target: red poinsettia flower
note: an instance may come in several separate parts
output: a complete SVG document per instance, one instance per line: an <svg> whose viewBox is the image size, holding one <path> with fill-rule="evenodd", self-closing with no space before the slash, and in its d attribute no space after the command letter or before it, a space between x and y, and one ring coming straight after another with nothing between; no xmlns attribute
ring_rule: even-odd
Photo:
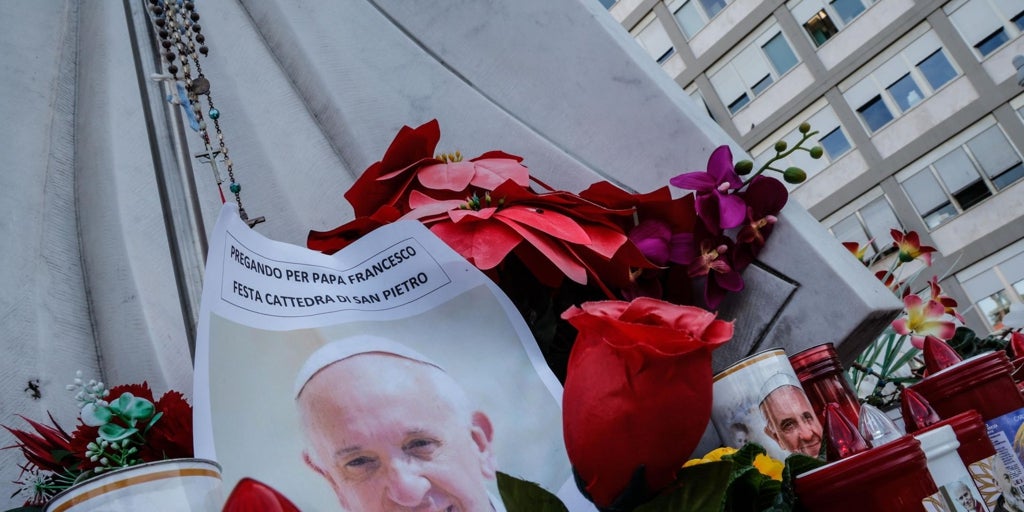
<svg viewBox="0 0 1024 512"><path fill-rule="evenodd" d="M920 238L918 234L914 231L910 231L905 233L896 229L891 229L891 235L894 241L894 246L899 250L898 257L901 262L907 263L919 258L924 261L926 265L930 266L932 262L932 253L936 251L935 247L921 245Z"/></svg>
<svg viewBox="0 0 1024 512"><path fill-rule="evenodd" d="M287 498L273 487L249 477L243 477L235 486L225 503L222 512L299 512L298 508Z"/></svg>
<svg viewBox="0 0 1024 512"><path fill-rule="evenodd" d="M945 309L942 304L935 300L924 301L921 297L914 294L908 294L904 299L906 315L893 321L892 326L897 333L910 336L913 346L919 349L923 348L925 336L932 336L941 340L949 340L955 333L955 324L945 319Z"/></svg>
<svg viewBox="0 0 1024 512"><path fill-rule="evenodd" d="M578 196L564 192L537 194L511 181L507 181L487 195L473 197L468 201L440 201L416 192L410 195L412 210L406 218L418 218L451 247L481 270L493 269L514 251L540 282L556 288L564 276L583 285L591 280L611 297L610 287L622 287L629 282L628 269L652 266L628 240L613 217L631 215L631 211L615 211L590 202ZM607 264L616 260L616 266Z"/></svg>
<svg viewBox="0 0 1024 512"><path fill-rule="evenodd" d="M436 119L415 128L402 127L386 151L381 161L376 162L364 171L344 196L353 207L357 217L370 216L381 206L394 203L400 195L415 177L410 171L423 162L436 162L432 156L440 137L439 125ZM380 179L386 175L388 179Z"/></svg>

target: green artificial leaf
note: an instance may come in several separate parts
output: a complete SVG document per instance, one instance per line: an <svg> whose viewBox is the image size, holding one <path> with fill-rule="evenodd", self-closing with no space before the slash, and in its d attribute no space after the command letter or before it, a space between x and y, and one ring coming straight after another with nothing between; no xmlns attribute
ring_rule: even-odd
<svg viewBox="0 0 1024 512"><path fill-rule="evenodd" d="M99 428L98 433L102 438L110 442L120 441L138 432L138 429L134 428L127 428L111 423L103 425Z"/></svg>
<svg viewBox="0 0 1024 512"><path fill-rule="evenodd" d="M797 453L787 457L783 471L780 491L771 507L763 512L791 512L796 510L796 496L794 484L797 476L801 474L823 466L827 463L820 459Z"/></svg>
<svg viewBox="0 0 1024 512"><path fill-rule="evenodd" d="M733 469L734 463L729 461L719 461L699 464L683 468L678 474L677 485L672 491L661 495L649 502L636 508L634 512L722 512L726 497L726 493Z"/></svg>
<svg viewBox="0 0 1024 512"><path fill-rule="evenodd" d="M143 431L144 433L148 433L148 432L164 414L163 412L160 412L156 414L150 420L148 424Z"/></svg>
<svg viewBox="0 0 1024 512"><path fill-rule="evenodd" d="M534 483L516 478L501 472L497 472L497 481L500 496L508 512L569 512L564 504L553 494Z"/></svg>
<svg viewBox="0 0 1024 512"><path fill-rule="evenodd" d="M111 404L111 408L115 410L120 416L126 419L133 420L146 419L154 414L155 408L153 403L143 398L134 396L128 392L124 392L119 399Z"/></svg>
<svg viewBox="0 0 1024 512"><path fill-rule="evenodd" d="M113 417L113 413L110 408L92 403L87 403L81 408L80 417L83 423L89 426L101 426L109 422Z"/></svg>

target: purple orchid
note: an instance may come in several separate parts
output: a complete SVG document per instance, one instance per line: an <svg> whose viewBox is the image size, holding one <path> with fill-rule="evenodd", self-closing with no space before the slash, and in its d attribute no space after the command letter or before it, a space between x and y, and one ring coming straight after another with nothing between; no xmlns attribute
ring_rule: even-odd
<svg viewBox="0 0 1024 512"><path fill-rule="evenodd" d="M735 268L741 272L753 261L766 244L767 239L778 220L777 216L788 201L788 192L783 184L776 179L759 176L753 179L741 194L747 206L747 213L745 221L737 235L737 242L736 253L733 258Z"/></svg>
<svg viewBox="0 0 1024 512"><path fill-rule="evenodd" d="M685 173L670 179L672 186L695 191L697 215L713 233L739 226L744 220L746 213L746 205L741 197L728 193L742 187L743 182L735 172L731 152L728 146L723 145L715 149L709 159L706 172L693 172Z"/></svg>
<svg viewBox="0 0 1024 512"><path fill-rule="evenodd" d="M740 292L744 287L742 277L732 262L732 258L735 253L733 241L728 237L710 233L699 225L693 233L679 233L672 236L670 247L669 261L687 266L687 274L692 278L705 277L704 297L706 306L710 309L716 309L728 292Z"/></svg>

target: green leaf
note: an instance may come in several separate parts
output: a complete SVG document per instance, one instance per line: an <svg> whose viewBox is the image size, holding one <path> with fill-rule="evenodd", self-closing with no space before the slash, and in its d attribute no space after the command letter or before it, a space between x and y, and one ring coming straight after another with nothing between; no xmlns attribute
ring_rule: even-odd
<svg viewBox="0 0 1024 512"><path fill-rule="evenodd" d="M111 406L122 418L133 420L144 419L148 418L154 414L155 408L153 403L143 398L133 396L130 392L125 392Z"/></svg>
<svg viewBox="0 0 1024 512"><path fill-rule="evenodd" d="M498 489L502 500L508 512L569 512L564 504L553 494L534 483L519 479L498 471L497 476Z"/></svg>
<svg viewBox="0 0 1024 512"><path fill-rule="evenodd" d="M119 441L128 437L139 431L137 428L125 428L113 423L108 423L100 427L98 431L100 437L110 442Z"/></svg>
<svg viewBox="0 0 1024 512"><path fill-rule="evenodd" d="M734 463L729 461L719 461L699 464L683 468L678 475L678 487L668 493L657 497L653 500L637 508L633 512L723 512L728 485L733 469Z"/></svg>
<svg viewBox="0 0 1024 512"><path fill-rule="evenodd" d="M825 466L826 462L820 459L797 453L793 454L786 458L782 476L783 480L781 483L780 491L776 499L771 508L768 509L764 512L790 512L796 509L796 496L794 484L796 477L803 473Z"/></svg>

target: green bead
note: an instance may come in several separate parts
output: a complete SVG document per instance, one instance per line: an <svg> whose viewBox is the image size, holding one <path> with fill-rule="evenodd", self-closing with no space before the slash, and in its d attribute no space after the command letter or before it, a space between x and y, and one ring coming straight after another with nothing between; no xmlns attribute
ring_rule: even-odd
<svg viewBox="0 0 1024 512"><path fill-rule="evenodd" d="M241 188L240 184L233 182L230 185L229 190L230 188L231 193L236 194L240 192Z"/></svg>
<svg viewBox="0 0 1024 512"><path fill-rule="evenodd" d="M209 117L212 119L218 119L220 114L218 109L214 108L209 109Z"/></svg>

